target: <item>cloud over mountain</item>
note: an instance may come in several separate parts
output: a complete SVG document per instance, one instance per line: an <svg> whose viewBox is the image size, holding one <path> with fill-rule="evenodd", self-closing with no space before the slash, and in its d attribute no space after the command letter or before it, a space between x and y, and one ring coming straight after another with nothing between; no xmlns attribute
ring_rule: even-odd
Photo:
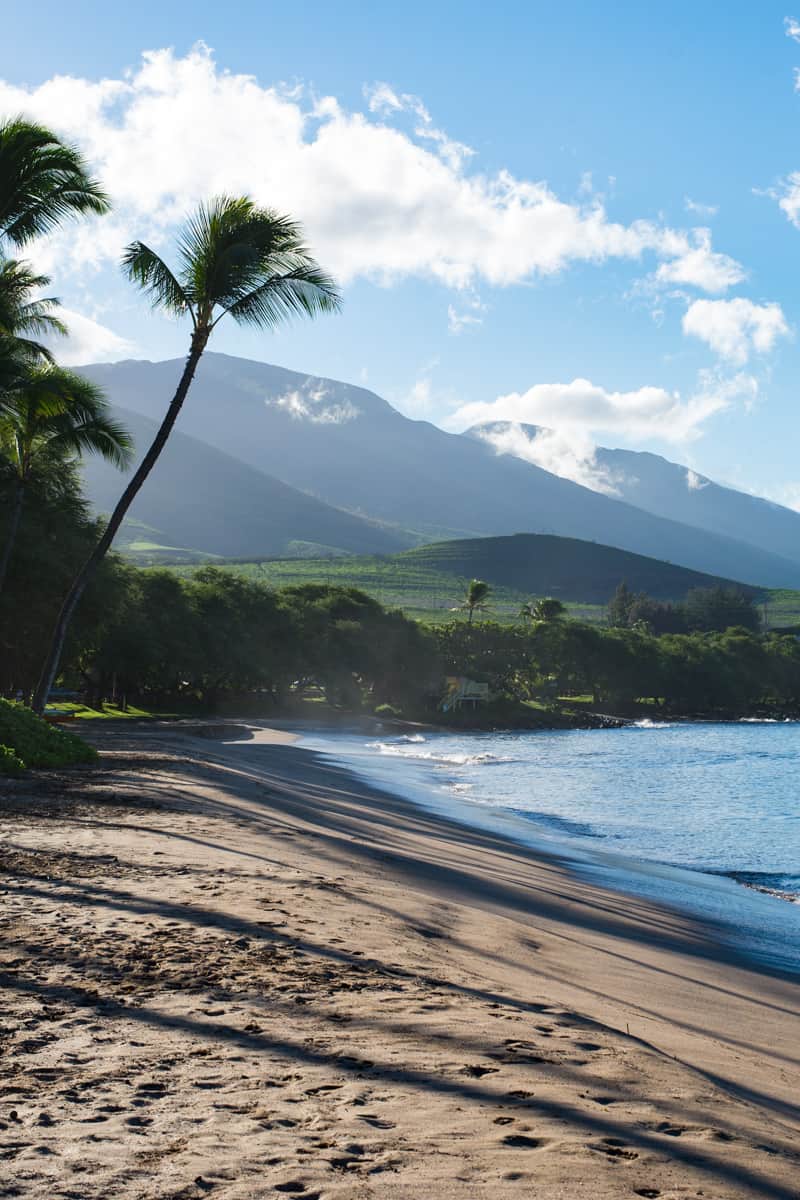
<svg viewBox="0 0 800 1200"><path fill-rule="evenodd" d="M681 442L697 435L704 421L730 404L733 393L731 381L717 387L710 376L703 376L703 385L685 401L677 394L657 386L644 386L628 392L610 391L585 379L577 378L568 383L542 383L534 385L525 391L505 394L490 402L478 402L462 406L450 418L449 425L453 428L465 428L472 425L498 421L532 425L543 425L563 431L579 431L583 433L612 432L627 438L660 438L669 442ZM741 378L738 386L745 386Z"/></svg>

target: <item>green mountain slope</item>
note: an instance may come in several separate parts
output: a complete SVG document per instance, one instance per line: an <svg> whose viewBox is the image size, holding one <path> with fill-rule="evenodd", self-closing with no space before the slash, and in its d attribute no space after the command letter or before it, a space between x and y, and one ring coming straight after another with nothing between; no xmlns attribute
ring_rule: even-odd
<svg viewBox="0 0 800 1200"><path fill-rule="evenodd" d="M480 578L492 584L534 596L552 596L563 600L592 604L606 604L620 581L624 579L634 592L643 591L661 600L681 600L690 588L712 586L731 581L611 547L570 538L532 534L519 534L511 536L443 542L406 551L394 559L413 569L421 568L463 578ZM758 590L738 584L751 596Z"/></svg>
<svg viewBox="0 0 800 1200"><path fill-rule="evenodd" d="M145 561L160 557L180 558L224 555L228 557L287 555L295 553L298 543L312 544L320 556L330 553L389 553L413 544L415 539L403 532L334 507L236 459L214 447L176 430L132 507L130 520L120 533L119 548ZM127 477L97 457L85 461L84 474L87 495L97 512L109 512L122 492ZM117 415L135 438L138 459L151 440L157 427L154 421L135 412L118 407Z"/></svg>

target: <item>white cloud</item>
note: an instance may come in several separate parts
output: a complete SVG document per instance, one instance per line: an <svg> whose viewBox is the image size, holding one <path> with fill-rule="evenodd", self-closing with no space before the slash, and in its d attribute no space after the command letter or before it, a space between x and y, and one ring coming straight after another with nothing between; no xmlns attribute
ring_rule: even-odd
<svg viewBox="0 0 800 1200"><path fill-rule="evenodd" d="M269 399L264 402L269 406L281 409L297 420L304 420L316 424L342 424L354 419L359 415L360 410L348 400L324 403L333 396L331 390L318 381L310 380L301 389L289 391L275 400Z"/></svg>
<svg viewBox="0 0 800 1200"><path fill-rule="evenodd" d="M80 144L115 201L114 218L83 223L57 236L41 254L45 267L54 264L76 271L116 258L122 245L134 235L164 245L179 218L199 200L220 192L249 192L259 201L295 215L305 223L315 254L344 283L361 276L389 283L408 276L430 278L457 289L482 281L501 287L560 272L574 263L655 258L658 282L690 284L716 294L743 277L740 265L712 249L708 230L676 230L646 219L624 224L612 221L596 194L571 204L559 198L545 182L518 178L506 170L491 174L475 169L473 152L436 127L422 101L381 83L368 92L368 112L348 112L332 97L312 98L301 88L263 86L253 77L218 69L209 50L200 44L182 58L167 49L147 52L138 68L119 79L96 82L61 75L31 89L0 82L0 113L27 112ZM388 122L408 118L412 128L403 131Z"/></svg>
<svg viewBox="0 0 800 1200"><path fill-rule="evenodd" d="M791 509L800 513L800 482L794 481L766 489L758 494L770 499L775 503Z"/></svg>
<svg viewBox="0 0 800 1200"><path fill-rule="evenodd" d="M686 468L686 480L688 491L698 491L702 490L709 485L710 481L698 474L690 468Z"/></svg>
<svg viewBox="0 0 800 1200"><path fill-rule="evenodd" d="M478 402L461 406L448 420L447 427L462 430L474 425L494 422L543 426L566 433L578 432L584 435L611 434L629 441L645 439L678 444L701 436L703 424L741 399L747 406L757 395L757 382L753 376L742 373L727 377L711 371L701 371L695 391L684 400L678 393L654 386L645 386L629 392L611 392L585 379L578 378L569 383L537 384L525 391L504 395L491 402Z"/></svg>
<svg viewBox="0 0 800 1200"><path fill-rule="evenodd" d="M416 380L410 390L400 402L399 407L404 414L415 419L425 416L430 412L432 405L432 386L430 378L426 376Z"/></svg>
<svg viewBox="0 0 800 1200"><path fill-rule="evenodd" d="M717 215L719 208L718 206L695 201L687 196L684 200L684 204L686 211L703 218L709 218Z"/></svg>
<svg viewBox="0 0 800 1200"><path fill-rule="evenodd" d="M689 285L713 294L722 293L745 278L745 273L740 264L730 257L712 250L710 230L702 228L693 231L693 244L668 261L661 264L655 274L655 281L660 284Z"/></svg>
<svg viewBox="0 0 800 1200"><path fill-rule="evenodd" d="M800 24L794 17L786 17L784 20L784 24L786 36L791 38L796 41L800 42Z"/></svg>
<svg viewBox="0 0 800 1200"><path fill-rule="evenodd" d="M735 298L728 300L696 300L689 305L683 317L682 326L685 334L696 337L707 343L718 356L740 366L747 362L752 352L765 353L772 349L778 339L787 335L789 329L780 305L776 303L756 304L746 298Z"/></svg>
<svg viewBox="0 0 800 1200"><path fill-rule="evenodd" d="M500 454L509 454L590 489L612 496L619 496L619 486L624 477L597 462L596 447L590 437L579 429L560 430L540 429L532 436L518 424L508 423L481 431L481 437Z"/></svg>
<svg viewBox="0 0 800 1200"><path fill-rule="evenodd" d="M781 187L778 191L772 190L767 193L773 197L778 196L779 206L792 224L800 229L800 171L791 172L782 183Z"/></svg>
<svg viewBox="0 0 800 1200"><path fill-rule="evenodd" d="M452 304L448 305L448 331L455 336L462 333L466 328L480 326L483 322L483 314L487 307L478 296L473 296L464 300L458 308Z"/></svg>
<svg viewBox="0 0 800 1200"><path fill-rule="evenodd" d="M59 362L66 366L119 360L133 355L137 349L134 343L116 333L107 327L84 315L66 308L61 308L58 314L68 327L68 337L52 340L50 344L57 355Z"/></svg>

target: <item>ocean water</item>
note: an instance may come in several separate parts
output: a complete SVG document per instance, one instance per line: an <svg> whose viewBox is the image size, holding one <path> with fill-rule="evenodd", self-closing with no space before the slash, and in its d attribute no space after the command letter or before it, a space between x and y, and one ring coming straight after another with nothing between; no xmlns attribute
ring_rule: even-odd
<svg viewBox="0 0 800 1200"><path fill-rule="evenodd" d="M377 737L338 735L304 739L306 745L349 765L361 775L427 807L483 828L491 828L569 859L575 870L606 884L663 901L714 923L720 936L771 965L800 971L800 722L668 723L645 721L620 730L476 733L431 733Z"/></svg>

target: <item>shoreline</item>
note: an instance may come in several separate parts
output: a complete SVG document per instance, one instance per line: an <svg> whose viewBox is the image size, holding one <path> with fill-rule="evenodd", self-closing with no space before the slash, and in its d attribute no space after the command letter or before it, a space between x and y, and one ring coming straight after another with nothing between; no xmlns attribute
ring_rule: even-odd
<svg viewBox="0 0 800 1200"><path fill-rule="evenodd" d="M735 961L703 923L574 877L555 858L420 809L289 743L283 731L233 743L143 728L93 732L102 756L97 770L43 773L12 789L0 809L3 911L12 936L2 951L11 1033L0 1141L14 1156L0 1167L31 1196L49 1200L72 1168L81 1196L237 1198L284 1193L320 1197L512 1197L531 1191L567 1200L589 1185L596 1197L683 1195L689 1189L718 1197L793 1198L800 1161L800 1064L795 1043L800 994L797 982Z"/></svg>
<svg viewBox="0 0 800 1200"><path fill-rule="evenodd" d="M715 936L743 961L800 977L800 950L790 951L795 944L794 911L783 913L783 906L800 904L800 895L738 877L746 870L715 871L637 855L633 850L607 850L601 836L549 828L542 814L483 804L470 793L456 792L441 785L430 767L411 756L388 759L363 755L337 740L350 735L340 729L302 730L302 743L352 771L368 785L387 790L413 805L476 830L489 830L557 860L572 874L621 894L643 897L707 923L715 929ZM781 902L779 911L763 907L765 903ZM446 731L428 730L433 734Z"/></svg>

